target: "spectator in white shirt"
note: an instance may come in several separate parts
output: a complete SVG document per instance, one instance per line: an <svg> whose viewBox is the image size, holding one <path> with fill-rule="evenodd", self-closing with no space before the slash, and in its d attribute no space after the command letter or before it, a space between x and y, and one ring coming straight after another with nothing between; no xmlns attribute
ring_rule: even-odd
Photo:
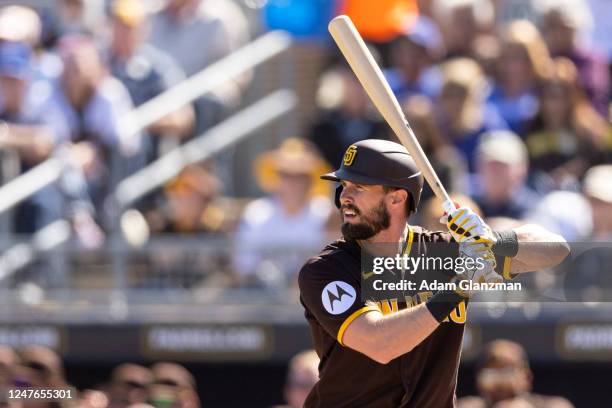
<svg viewBox="0 0 612 408"><path fill-rule="evenodd" d="M236 272L241 283L269 286L278 286L286 284L293 284L300 266L308 257L308 253L323 246L326 236L326 228L333 212L333 205L327 197L311 195L319 174L327 167L311 145L299 139L287 139L279 148L260 157L257 162L257 168L263 188L272 191L270 195L254 201L247 205L237 232L234 258Z"/></svg>

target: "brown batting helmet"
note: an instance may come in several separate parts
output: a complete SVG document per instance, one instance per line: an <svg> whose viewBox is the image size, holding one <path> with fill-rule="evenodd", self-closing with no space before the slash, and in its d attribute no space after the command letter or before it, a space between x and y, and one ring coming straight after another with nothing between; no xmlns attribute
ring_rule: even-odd
<svg viewBox="0 0 612 408"><path fill-rule="evenodd" d="M390 141L374 139L368 139L356 143L348 147L344 155L340 168L330 173L324 174L320 178L339 182L343 180L361 184L379 185L407 190L411 198L408 207L411 212L416 211L420 198L423 186L423 178L414 160L403 145ZM341 185L336 192L336 206L340 206L339 197L341 190Z"/></svg>

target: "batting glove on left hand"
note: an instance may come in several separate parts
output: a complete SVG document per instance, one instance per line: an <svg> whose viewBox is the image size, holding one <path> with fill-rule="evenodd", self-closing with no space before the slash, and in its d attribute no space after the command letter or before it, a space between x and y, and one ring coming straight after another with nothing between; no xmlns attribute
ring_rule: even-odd
<svg viewBox="0 0 612 408"><path fill-rule="evenodd" d="M464 259L465 270L461 273L458 272L454 280L457 285L456 292L462 296L468 298L473 295L473 291L462 290L459 285L459 281L469 280L475 283L487 283L502 282L503 278L495 270L496 264L496 260L490 246L481 242L468 242L459 243L459 249L460 257ZM467 258L472 259L468 264Z"/></svg>

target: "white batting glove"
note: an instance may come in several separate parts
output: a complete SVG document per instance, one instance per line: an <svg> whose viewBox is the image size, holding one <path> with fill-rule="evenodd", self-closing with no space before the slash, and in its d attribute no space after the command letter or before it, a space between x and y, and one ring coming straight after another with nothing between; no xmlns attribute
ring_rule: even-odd
<svg viewBox="0 0 612 408"><path fill-rule="evenodd" d="M446 225L454 239L460 243L469 241L483 243L490 246L496 243L496 239L490 227L469 207L459 207L445 214L440 220L441 223Z"/></svg>
<svg viewBox="0 0 612 408"><path fill-rule="evenodd" d="M456 292L465 297L471 297L474 291L467 291L460 289L459 282L463 280L469 280L476 283L486 283L503 282L503 278L495 270L496 264L496 260L490 246L485 243L479 242L473 242L467 241L459 244L460 257L464 259L464 271L457 270L457 275L454 280L457 284Z"/></svg>

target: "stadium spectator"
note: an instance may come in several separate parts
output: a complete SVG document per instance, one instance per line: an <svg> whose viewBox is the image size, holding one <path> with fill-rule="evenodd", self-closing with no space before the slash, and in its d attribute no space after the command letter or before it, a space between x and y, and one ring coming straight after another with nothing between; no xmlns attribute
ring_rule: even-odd
<svg viewBox="0 0 612 408"><path fill-rule="evenodd" d="M323 157L330 165L334 166L338 164L348 146L360 140L371 138L387 139L389 137L388 126L373 110L366 93L350 69L345 66L337 66L324 74L320 82L317 98L322 109L309 131L309 137L319 150Z"/></svg>
<svg viewBox="0 0 612 408"><path fill-rule="evenodd" d="M419 94L434 96L439 90L439 71L432 66L443 55L444 49L442 37L435 22L421 15L415 22L407 27L404 33L394 40L391 47L391 61L392 69L386 70L385 75L394 93L400 102L411 96Z"/></svg>
<svg viewBox="0 0 612 408"><path fill-rule="evenodd" d="M435 118L440 131L447 141L461 151L468 163L469 170L474 171L474 152L481 134L487 131L507 128L506 124L493 106L485 102L487 89L486 80L481 69L475 61L467 58L459 58L445 62L442 66L443 81L442 88L437 100Z"/></svg>
<svg viewBox="0 0 612 408"><path fill-rule="evenodd" d="M125 363L118 366L112 371L108 388L109 408L124 408L132 404L145 403L148 398L148 389L153 381L153 374L150 369L140 365L129 363Z"/></svg>
<svg viewBox="0 0 612 408"><path fill-rule="evenodd" d="M588 29L592 24L592 15L585 0L539 0L539 4L542 17L542 32L553 57L562 57L569 58L577 68L580 84L596 109L603 115L607 112L610 88L610 74L605 58L594 50L587 48L584 44L580 43L578 33L582 30Z"/></svg>
<svg viewBox="0 0 612 408"><path fill-rule="evenodd" d="M31 50L26 44L17 42L5 42L0 44L0 149L4 150L9 149L18 156L19 164L19 172L27 171L47 158L52 152L55 146L55 141L50 119L45 108L35 100L37 95L32 91L31 83L33 75L31 56ZM59 203L56 190L52 188L45 188L18 206L16 210L14 232L21 233L33 233L59 216Z"/></svg>
<svg viewBox="0 0 612 408"><path fill-rule="evenodd" d="M112 35L109 50L109 64L113 75L123 83L130 95L134 106L138 106L157 96L183 80L185 75L174 60L166 53L145 42L148 29L146 5L143 0L117 0L113 3L111 11ZM159 136L169 136L177 140L190 135L194 125L194 113L191 104L181 107L150 125L147 129L151 135L155 137L151 142L153 148L148 157L149 162L158 156L159 148Z"/></svg>
<svg viewBox="0 0 612 408"><path fill-rule="evenodd" d="M551 72L543 82L539 90L540 110L534 121L531 132L527 135L526 142L531 157L532 171L540 173L539 177L548 177L551 185L558 188L574 186L587 168L609 156L610 144L610 125L593 108L577 84L577 71L572 62L564 58L559 58L554 60Z"/></svg>
<svg viewBox="0 0 612 408"><path fill-rule="evenodd" d="M249 37L245 34L235 34L234 30L241 25L241 21L229 21L219 16L215 9L220 5L228 10L224 0L205 1L197 0L168 0L162 10L152 16L150 39L152 44L173 56L189 77L219 59L229 54ZM230 27L235 24L235 28Z"/></svg>
<svg viewBox="0 0 612 408"><path fill-rule="evenodd" d="M477 61L486 77L490 87L493 88L493 81L499 77L498 72L499 64L498 64L501 54L502 45L499 36L491 34L479 34L474 40L472 44L472 55L475 61Z"/></svg>
<svg viewBox="0 0 612 408"><path fill-rule="evenodd" d="M476 172L474 176L473 197L480 207L485 217L505 217L519 219L523 218L531 207L537 203L538 195L526 185L529 164L527 149L519 136L509 131L494 131L483 134L476 149Z"/></svg>
<svg viewBox="0 0 612 408"><path fill-rule="evenodd" d="M306 398L314 385L318 380L319 375L318 372L319 358L314 350L306 350L297 354L290 360L284 390L284 396L287 403L287 408L303 408Z"/></svg>
<svg viewBox="0 0 612 408"><path fill-rule="evenodd" d="M157 408L165 408L170 406L177 408L200 408L200 401L196 389L196 381L192 374L184 367L178 364L162 362L154 364L151 368L153 375L153 382L149 388L149 395L148 403Z"/></svg>
<svg viewBox="0 0 612 408"><path fill-rule="evenodd" d="M609 216L612 212L612 164L593 166L586 172L583 183L583 192L590 204L593 221L592 222L593 227L592 238L602 241L610 240L612 237L612 217Z"/></svg>
<svg viewBox="0 0 612 408"><path fill-rule="evenodd" d="M256 169L260 185L272 194L247 204L236 234L234 262L238 280L244 284L279 286L295 283L300 265L306 260L308 251L320 247L326 238L326 227L333 213L333 205L326 196L313 196L314 186L321 186L318 177L326 166L311 145L300 139L291 138L284 141L279 148L259 157L256 163Z"/></svg>
<svg viewBox="0 0 612 408"><path fill-rule="evenodd" d="M51 26L47 28L52 31L49 35L52 39L50 41L56 40L68 34L89 34L99 36L103 34L104 26L104 1L98 0L59 0L57 3L57 13L53 17L53 21L47 23Z"/></svg>
<svg viewBox="0 0 612 408"><path fill-rule="evenodd" d="M538 83L547 75L551 62L547 48L536 27L526 20L519 20L509 24L502 30L501 53L497 71L500 77L493 87L489 100L497 109L512 131L524 136L530 123L538 112L538 101L536 90Z"/></svg>
<svg viewBox="0 0 612 408"><path fill-rule="evenodd" d="M521 345L512 341L500 339L487 344L478 359L476 371L476 385L479 396L466 397L459 399L457 404L459 408L517 407L546 408L572 408L572 404L564 398L555 396L546 396L532 393L532 387L533 375L530 369L527 356Z"/></svg>
<svg viewBox="0 0 612 408"><path fill-rule="evenodd" d="M50 348L41 346L29 346L19 350L20 361L16 368L14 378L14 382L23 387L59 388L68 386L64 374L64 368L63 363L59 355Z"/></svg>
<svg viewBox="0 0 612 408"><path fill-rule="evenodd" d="M491 30L494 20L494 10L491 0L436 0L433 5L434 15L437 22L442 31L446 46L447 54L447 58L464 57L471 57L472 44L478 34L485 33Z"/></svg>
<svg viewBox="0 0 612 408"><path fill-rule="evenodd" d="M15 368L18 363L19 359L17 355L14 350L9 347L0 345L0 387L10 387L13 383L13 376ZM0 403L5 402L0 400Z"/></svg>
<svg viewBox="0 0 612 408"><path fill-rule="evenodd" d="M60 39L59 51L63 61L64 67L58 86L54 89L49 102L55 112L52 125L58 142L71 144L86 177L89 194L95 204L102 205L110 184L121 176L133 171L144 163L144 158L140 133L133 135L122 134L120 127L123 116L132 109L132 103L128 92L118 80L108 74L105 66L91 38L80 35L71 35Z"/></svg>
<svg viewBox="0 0 612 408"><path fill-rule="evenodd" d="M193 165L186 167L179 175L164 188L164 195L158 208L147 213L147 217L151 230L156 233L174 233L189 234L206 232L213 233L220 233L229 231L236 221L235 211L230 201L220 198L221 186L218 178L202 165Z"/></svg>
<svg viewBox="0 0 612 408"><path fill-rule="evenodd" d="M432 164L442 183L449 191L467 191L467 163L460 152L454 147L450 145L440 132L435 120L435 109L430 99L421 95L410 97L402 106L404 113L420 143L422 148ZM434 194L427 186L422 193L421 198L425 200Z"/></svg>

